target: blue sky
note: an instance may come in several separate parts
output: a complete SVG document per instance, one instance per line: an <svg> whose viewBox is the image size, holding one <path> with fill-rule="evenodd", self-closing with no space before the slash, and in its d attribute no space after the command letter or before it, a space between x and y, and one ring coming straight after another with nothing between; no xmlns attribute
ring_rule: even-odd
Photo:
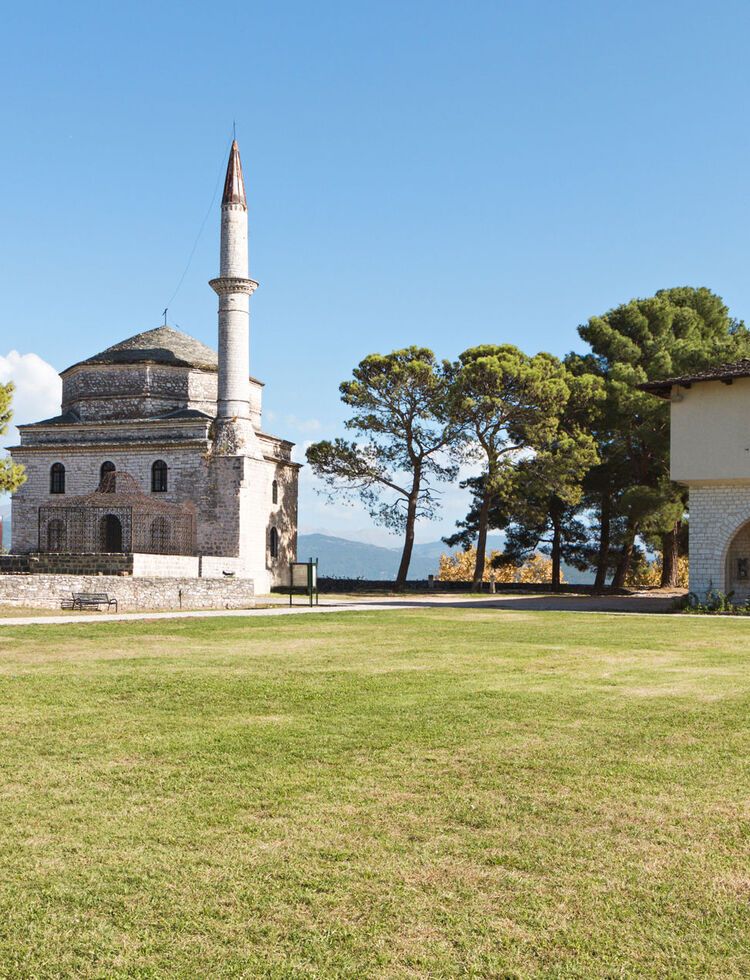
<svg viewBox="0 0 750 980"><path fill-rule="evenodd" d="M0 355L35 353L57 369L157 323L175 289L220 177L235 118L250 199L251 272L262 284L253 301L251 371L266 381L267 429L301 442L338 433L343 416L336 389L362 355L418 342L449 358L476 342L499 341L561 354L578 345L576 326L591 315L666 285L707 285L722 294L736 315L750 319L748 120L750 4L735 2L425 2L421 1L288 3L41 3L4 9L0 82L4 94L0 119ZM180 290L170 305L170 322L214 346L217 301L206 283L217 271L218 210L213 207ZM350 534L368 525L363 514L324 507L305 480L302 526ZM445 534L465 504L461 494L451 493L443 522L421 528L422 540Z"/></svg>

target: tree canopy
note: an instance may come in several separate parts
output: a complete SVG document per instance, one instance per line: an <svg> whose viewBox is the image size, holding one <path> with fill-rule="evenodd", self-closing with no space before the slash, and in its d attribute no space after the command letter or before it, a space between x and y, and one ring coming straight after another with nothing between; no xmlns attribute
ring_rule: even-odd
<svg viewBox="0 0 750 980"><path fill-rule="evenodd" d="M467 456L480 459L483 467L482 478L473 485L478 496L476 514L477 546L473 581L476 586L483 581L489 515L493 502L509 472L504 462L521 451L550 441L557 428L559 414L570 395L563 367L559 360L548 354L526 355L515 346L487 344L467 349L459 357L459 366L454 385L453 409L467 435L465 450Z"/></svg>
<svg viewBox="0 0 750 980"><path fill-rule="evenodd" d="M607 398L596 436L602 466L594 477L600 499L591 501L600 522L599 581L610 560L611 523L618 523L620 554L615 567L615 584L624 585L637 533L647 532L659 536L664 557L662 568L663 584L676 584L678 535L687 504L686 491L669 480L669 406L638 388L639 383L699 371L719 363L733 361L750 354L750 334L742 322L732 317L722 299L706 288L680 287L658 291L652 298L630 300L578 328L580 336L592 347L590 356L572 354L565 360L573 372L597 372L605 382Z"/></svg>
<svg viewBox="0 0 750 980"><path fill-rule="evenodd" d="M659 568L663 585L675 585L684 569L678 558L687 545L687 490L669 480L669 404L639 389L643 382L688 374L750 356L750 332L732 316L721 298L707 288L677 287L617 306L578 327L588 351L570 353L562 361L547 353L527 354L510 344L483 344L465 349L456 362L438 361L430 349L414 347L365 358L339 390L352 415L345 424L357 438L320 441L309 448L307 458L332 498L362 500L375 521L404 534L404 548L397 581L402 586L408 571L416 521L436 516L441 485L456 479L460 463L480 463L479 470L460 484L472 494L468 511L446 543L463 545L462 570L473 560L472 580L477 588L486 577L486 543L489 528L506 531L504 555L493 557L493 564L519 565L539 551L549 554L552 582L559 583L561 563L596 569L596 586L624 585L654 550L661 553L660 562L648 565L651 579Z"/></svg>
<svg viewBox="0 0 750 980"><path fill-rule="evenodd" d="M11 458L0 458L0 492L12 492L22 485L25 480L24 467L13 463ZM0 435L4 435L8 430L12 417L12 398L14 387L12 383L0 384Z"/></svg>

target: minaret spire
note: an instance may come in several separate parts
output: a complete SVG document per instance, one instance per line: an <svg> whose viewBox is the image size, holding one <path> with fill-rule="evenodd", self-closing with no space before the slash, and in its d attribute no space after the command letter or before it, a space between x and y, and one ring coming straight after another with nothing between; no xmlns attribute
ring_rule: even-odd
<svg viewBox="0 0 750 980"><path fill-rule="evenodd" d="M236 140L233 140L230 152L222 200L222 207L227 204L239 204L247 211L247 206L244 182L238 145Z"/></svg>
<svg viewBox="0 0 750 980"><path fill-rule="evenodd" d="M221 206L220 275L209 283L219 297L218 324L218 396L215 450L219 455L246 455L262 458L250 417L249 393L249 298L259 284L249 278L247 202L238 145L235 139L230 151Z"/></svg>

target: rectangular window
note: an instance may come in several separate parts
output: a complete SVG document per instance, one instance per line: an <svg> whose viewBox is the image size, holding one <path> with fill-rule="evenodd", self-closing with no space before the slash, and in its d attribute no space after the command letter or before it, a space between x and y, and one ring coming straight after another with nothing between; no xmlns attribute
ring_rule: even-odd
<svg viewBox="0 0 750 980"><path fill-rule="evenodd" d="M737 575L738 579L742 580L746 580L748 577L748 566L749 562L747 557L737 558Z"/></svg>

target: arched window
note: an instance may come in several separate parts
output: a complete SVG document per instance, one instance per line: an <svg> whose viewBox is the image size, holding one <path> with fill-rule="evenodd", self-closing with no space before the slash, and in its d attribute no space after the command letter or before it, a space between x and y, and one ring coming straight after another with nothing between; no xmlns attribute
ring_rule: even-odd
<svg viewBox="0 0 750 980"><path fill-rule="evenodd" d="M279 541L277 529L273 526L270 530L269 541L270 554L271 558L278 558L278 551Z"/></svg>
<svg viewBox="0 0 750 980"><path fill-rule="evenodd" d="M275 479L272 483L272 503L277 505L278 501L278 483Z"/></svg>
<svg viewBox="0 0 750 980"><path fill-rule="evenodd" d="M50 552L62 552L65 550L66 538L66 528L64 522L60 519L52 519L47 526L47 550Z"/></svg>
<svg viewBox="0 0 750 980"><path fill-rule="evenodd" d="M100 489L104 492L115 492L116 488L116 468L114 463L110 461L105 461L100 468Z"/></svg>
<svg viewBox="0 0 750 980"><path fill-rule="evenodd" d="M65 466L61 463L57 462L52 465L50 472L50 493L55 494L65 494Z"/></svg>
<svg viewBox="0 0 750 980"><path fill-rule="evenodd" d="M167 476L168 470L167 463L162 460L157 460L152 464L151 473L151 489L153 493L166 492L168 488L168 481Z"/></svg>

